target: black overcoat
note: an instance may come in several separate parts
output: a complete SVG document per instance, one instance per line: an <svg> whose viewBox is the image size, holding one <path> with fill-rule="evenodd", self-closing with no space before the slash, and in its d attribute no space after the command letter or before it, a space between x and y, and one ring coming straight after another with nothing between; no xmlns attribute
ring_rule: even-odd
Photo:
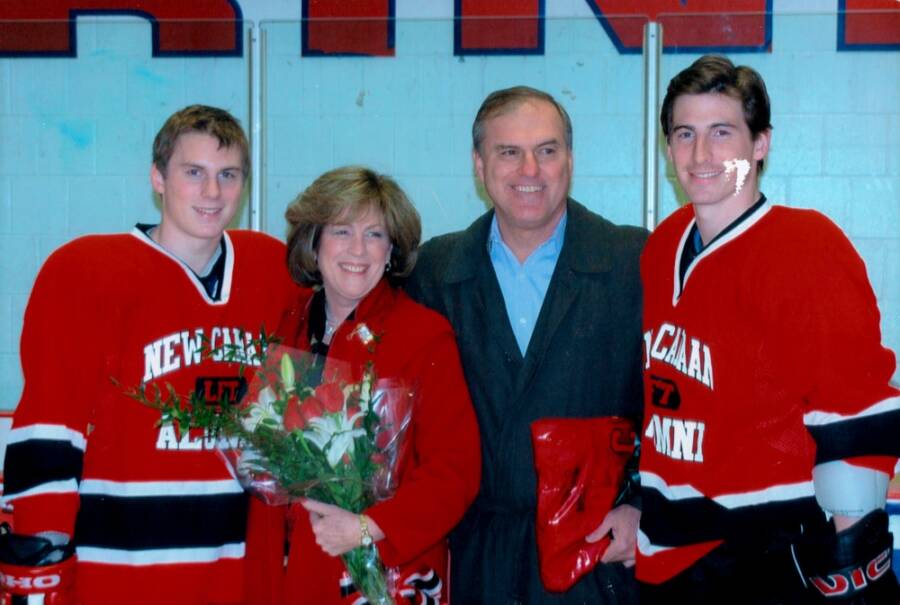
<svg viewBox="0 0 900 605"><path fill-rule="evenodd" d="M433 238L421 248L417 264L407 288L414 298L447 316L456 332L464 370L480 426L483 464L480 494L451 537L451 597L454 605L587 604L637 603L633 575L621 565L600 565L565 594L546 593L539 577L534 529L536 484L529 425L535 418L556 417L626 416L635 419L639 428L642 409L641 364L641 295L638 258L648 233L641 228L616 226L570 198L564 243L524 359L516 342L487 248L492 209L465 230Z"/></svg>

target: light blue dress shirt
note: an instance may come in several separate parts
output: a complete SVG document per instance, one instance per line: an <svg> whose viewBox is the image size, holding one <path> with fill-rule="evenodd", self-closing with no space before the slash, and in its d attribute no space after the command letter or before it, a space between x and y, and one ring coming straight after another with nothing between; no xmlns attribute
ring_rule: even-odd
<svg viewBox="0 0 900 605"><path fill-rule="evenodd" d="M504 299L508 317L521 353L525 354L563 244L563 239L568 214L564 214L551 236L531 253L521 264L512 251L503 241L495 215L492 221L488 242L488 250Z"/></svg>

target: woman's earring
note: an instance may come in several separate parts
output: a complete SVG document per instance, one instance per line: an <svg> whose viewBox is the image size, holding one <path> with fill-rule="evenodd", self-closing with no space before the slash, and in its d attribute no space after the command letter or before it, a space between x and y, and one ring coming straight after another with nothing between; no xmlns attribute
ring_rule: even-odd
<svg viewBox="0 0 900 605"><path fill-rule="evenodd" d="M391 260L389 259L386 264L385 267L385 272L390 272L392 265Z"/></svg>

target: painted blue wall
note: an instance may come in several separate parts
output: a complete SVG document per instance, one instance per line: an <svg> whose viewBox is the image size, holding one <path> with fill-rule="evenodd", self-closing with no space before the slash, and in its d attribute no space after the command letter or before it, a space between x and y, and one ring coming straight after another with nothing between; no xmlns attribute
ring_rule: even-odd
<svg viewBox="0 0 900 605"><path fill-rule="evenodd" d="M641 223L642 57L618 54L594 17L547 19L544 56L453 56L452 20L399 19L396 30L395 58L302 58L298 22L262 22L258 26L266 38L262 168L265 230L282 237L284 206L320 172L344 163L364 163L395 175L420 209L427 237L463 227L487 208L475 185L470 156L470 126L480 101L491 90L520 82L548 90L570 109L575 129L574 197L619 223ZM250 103L249 58L152 58L150 25L137 20L79 21L77 59L0 59L0 409L13 409L21 390L18 342L26 299L40 264L59 244L84 233L119 231L159 217L148 183L151 139L167 115L187 103L202 102L227 107L247 124ZM821 209L846 230L865 259L883 316L884 341L895 350L900 349L900 115L900 52L837 52L835 15L775 15L772 53L735 55L731 58L759 69L767 80L774 107L775 137L761 188L774 202ZM665 215L676 206L677 195L660 153L662 204ZM698 55L664 55L662 84Z"/></svg>

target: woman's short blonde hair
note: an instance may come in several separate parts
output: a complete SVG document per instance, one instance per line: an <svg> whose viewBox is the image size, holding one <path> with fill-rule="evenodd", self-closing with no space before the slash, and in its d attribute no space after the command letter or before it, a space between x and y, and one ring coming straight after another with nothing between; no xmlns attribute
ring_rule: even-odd
<svg viewBox="0 0 900 605"><path fill-rule="evenodd" d="M421 236L421 224L419 214L398 184L391 178L360 166L348 166L332 170L321 175L287 207L285 216L289 226L287 261L290 274L296 283L306 286L320 285L323 281L317 265L317 251L323 226L340 221L353 221L374 208L382 213L392 249L385 275L393 285L397 285L410 274L414 265Z"/></svg>

